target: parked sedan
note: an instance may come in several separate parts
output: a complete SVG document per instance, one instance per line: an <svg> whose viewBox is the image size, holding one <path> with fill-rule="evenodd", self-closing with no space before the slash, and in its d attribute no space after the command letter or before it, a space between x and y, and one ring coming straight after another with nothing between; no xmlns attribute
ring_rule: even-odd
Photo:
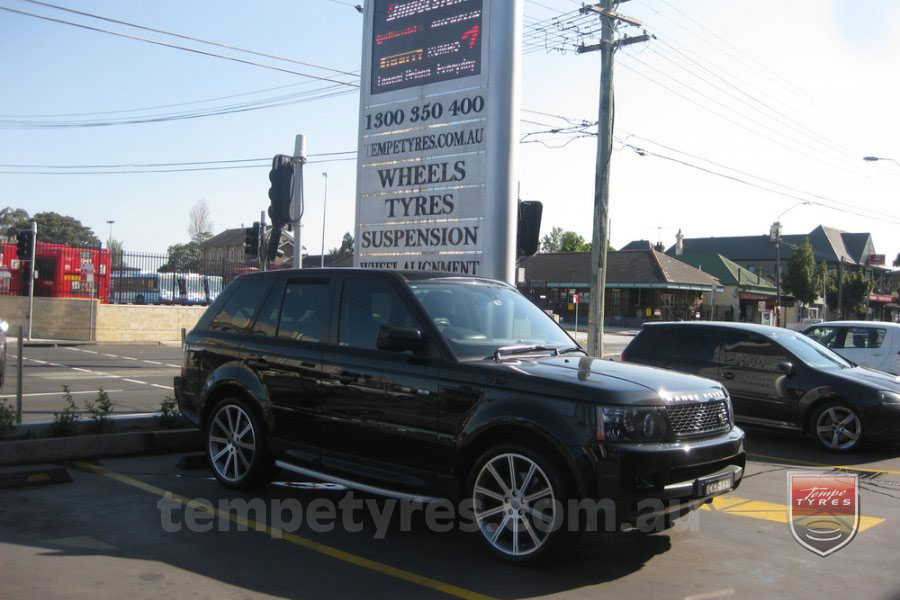
<svg viewBox="0 0 900 600"><path fill-rule="evenodd" d="M720 381L731 395L737 421L756 425L809 432L818 443L828 450L842 452L854 451L866 440L900 441L900 378L875 370L859 367L802 334L785 329L747 324L711 322L707 323L668 323L646 324L623 352L622 360L689 373Z"/></svg>
<svg viewBox="0 0 900 600"><path fill-rule="evenodd" d="M806 328L803 333L818 342L831 349L848 360L858 365L887 372L896 375L900 375L900 324L886 322L864 321L836 321L822 323Z"/></svg>

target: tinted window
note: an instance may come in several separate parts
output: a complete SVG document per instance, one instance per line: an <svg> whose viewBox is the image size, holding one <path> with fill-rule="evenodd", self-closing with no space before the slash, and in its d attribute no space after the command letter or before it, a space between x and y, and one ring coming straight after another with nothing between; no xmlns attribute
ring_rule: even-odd
<svg viewBox="0 0 900 600"><path fill-rule="evenodd" d="M243 332L248 328L272 280L249 279L241 283L210 324L210 330L228 332Z"/></svg>
<svg viewBox="0 0 900 600"><path fill-rule="evenodd" d="M705 362L715 362L718 358L718 354L722 341L722 334L718 331L710 328L688 327L672 327L663 331L653 349L647 350L651 354L656 354L670 358L684 360L689 360Z"/></svg>
<svg viewBox="0 0 900 600"><path fill-rule="evenodd" d="M886 333L885 329L871 327L850 327L846 329L846 334L842 344L834 347L849 349L871 349L878 348L882 345Z"/></svg>
<svg viewBox="0 0 900 600"><path fill-rule="evenodd" d="M730 332L725 336L724 350L724 363L730 366L767 371L777 371L777 364L789 360L787 353L779 346L770 340L759 335L737 332Z"/></svg>
<svg viewBox="0 0 900 600"><path fill-rule="evenodd" d="M339 333L339 344L357 348L376 349L378 331L382 325L392 325L400 327L418 327L416 321L397 293L384 281L372 279L351 279L345 281L341 301Z"/></svg>
<svg viewBox="0 0 900 600"><path fill-rule="evenodd" d="M260 310L251 332L253 335L270 336L275 336L277 328L282 296L282 289L280 285L273 285L264 304Z"/></svg>
<svg viewBox="0 0 900 600"><path fill-rule="evenodd" d="M324 340L327 334L330 311L331 295L328 280L312 280L308 281L289 281L285 289L278 332L278 337L298 340L315 342Z"/></svg>

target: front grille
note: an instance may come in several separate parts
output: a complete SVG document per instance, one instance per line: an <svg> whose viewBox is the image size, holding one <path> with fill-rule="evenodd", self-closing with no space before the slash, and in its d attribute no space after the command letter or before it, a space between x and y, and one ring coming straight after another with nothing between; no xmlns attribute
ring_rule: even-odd
<svg viewBox="0 0 900 600"><path fill-rule="evenodd" d="M667 411L671 427L676 436L680 437L697 435L724 430L730 428L730 421L726 401L710 402L668 406Z"/></svg>

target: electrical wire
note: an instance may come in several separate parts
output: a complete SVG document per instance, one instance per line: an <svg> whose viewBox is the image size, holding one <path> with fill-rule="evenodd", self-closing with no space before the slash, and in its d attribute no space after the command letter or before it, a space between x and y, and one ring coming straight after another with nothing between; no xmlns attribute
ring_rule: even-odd
<svg viewBox="0 0 900 600"><path fill-rule="evenodd" d="M356 88L360 85L346 82L331 78L296 71L272 65L265 64L188 47L159 41L100 28L65 20L0 6L0 10L11 13L71 26L87 30L147 43L221 59L281 72Z"/></svg>

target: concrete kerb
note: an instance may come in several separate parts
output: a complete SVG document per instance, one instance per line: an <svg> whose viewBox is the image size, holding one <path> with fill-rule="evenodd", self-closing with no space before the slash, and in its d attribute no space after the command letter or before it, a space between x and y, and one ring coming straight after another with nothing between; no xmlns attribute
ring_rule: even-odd
<svg viewBox="0 0 900 600"><path fill-rule="evenodd" d="M91 346L101 344L105 346L159 346L176 347L181 345L181 341L175 340L169 340L149 341L145 340L125 341L107 341L101 342L82 340L61 340L34 339L30 340L24 340L25 347L62 347ZM9 342L15 345L15 338L9 338Z"/></svg>
<svg viewBox="0 0 900 600"><path fill-rule="evenodd" d="M15 431L4 441L0 441L0 466L55 462L67 460L160 453L196 451L202 447L202 436L198 430L193 428L180 429L160 428L164 423L160 415L156 413L144 415L129 415L115 416L110 419L111 432L102 434L85 433L71 437L51 438L44 437L51 426L51 422L30 423L17 426ZM81 432L89 431L90 420L82 420L77 425Z"/></svg>

